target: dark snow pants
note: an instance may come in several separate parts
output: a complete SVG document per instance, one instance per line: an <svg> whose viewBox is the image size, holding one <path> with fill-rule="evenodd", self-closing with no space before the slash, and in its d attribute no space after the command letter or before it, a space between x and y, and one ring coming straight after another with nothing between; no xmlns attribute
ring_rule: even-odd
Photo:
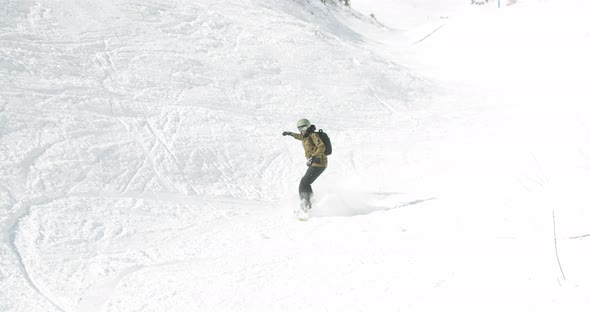
<svg viewBox="0 0 590 312"><path fill-rule="evenodd" d="M313 192L311 185L323 172L327 168L323 167L317 167L309 166L305 174L302 178L300 182L299 189L300 199L305 200L308 202L310 201L310 198Z"/></svg>

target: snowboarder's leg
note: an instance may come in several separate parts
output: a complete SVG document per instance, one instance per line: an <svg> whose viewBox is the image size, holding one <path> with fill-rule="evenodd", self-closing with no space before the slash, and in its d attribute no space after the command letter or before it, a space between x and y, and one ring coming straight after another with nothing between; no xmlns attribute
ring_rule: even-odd
<svg viewBox="0 0 590 312"><path fill-rule="evenodd" d="M311 203L310 199L313 194L313 191L311 185L323 172L327 168L321 167L309 167L305 174L302 178L300 182L299 189L300 199L304 202L307 209L311 209Z"/></svg>

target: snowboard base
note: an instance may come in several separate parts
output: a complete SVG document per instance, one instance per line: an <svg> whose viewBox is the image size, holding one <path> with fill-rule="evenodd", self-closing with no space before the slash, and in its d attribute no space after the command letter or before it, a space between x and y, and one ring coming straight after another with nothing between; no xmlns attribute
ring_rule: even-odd
<svg viewBox="0 0 590 312"><path fill-rule="evenodd" d="M302 221L306 221L309 220L310 216L309 212L307 211L305 211L298 209L295 212L295 216L298 220Z"/></svg>

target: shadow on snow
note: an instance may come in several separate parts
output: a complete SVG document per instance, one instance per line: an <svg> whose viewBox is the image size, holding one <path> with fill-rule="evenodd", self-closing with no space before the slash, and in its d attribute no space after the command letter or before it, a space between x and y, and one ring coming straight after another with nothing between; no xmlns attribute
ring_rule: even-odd
<svg viewBox="0 0 590 312"><path fill-rule="evenodd" d="M398 209L406 207L414 206L437 199L433 197L403 201L396 200L395 195L401 195L398 193L373 193L375 194L355 195L329 195L323 198L319 199L312 210L312 217L352 216L366 215L381 211L386 211Z"/></svg>

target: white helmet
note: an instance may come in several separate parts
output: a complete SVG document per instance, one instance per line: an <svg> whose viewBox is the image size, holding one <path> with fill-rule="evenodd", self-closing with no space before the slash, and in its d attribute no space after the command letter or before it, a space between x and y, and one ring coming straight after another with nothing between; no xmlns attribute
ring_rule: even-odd
<svg viewBox="0 0 590 312"><path fill-rule="evenodd" d="M297 128L304 127L309 127L311 124L309 120L307 119L300 119L297 123Z"/></svg>

